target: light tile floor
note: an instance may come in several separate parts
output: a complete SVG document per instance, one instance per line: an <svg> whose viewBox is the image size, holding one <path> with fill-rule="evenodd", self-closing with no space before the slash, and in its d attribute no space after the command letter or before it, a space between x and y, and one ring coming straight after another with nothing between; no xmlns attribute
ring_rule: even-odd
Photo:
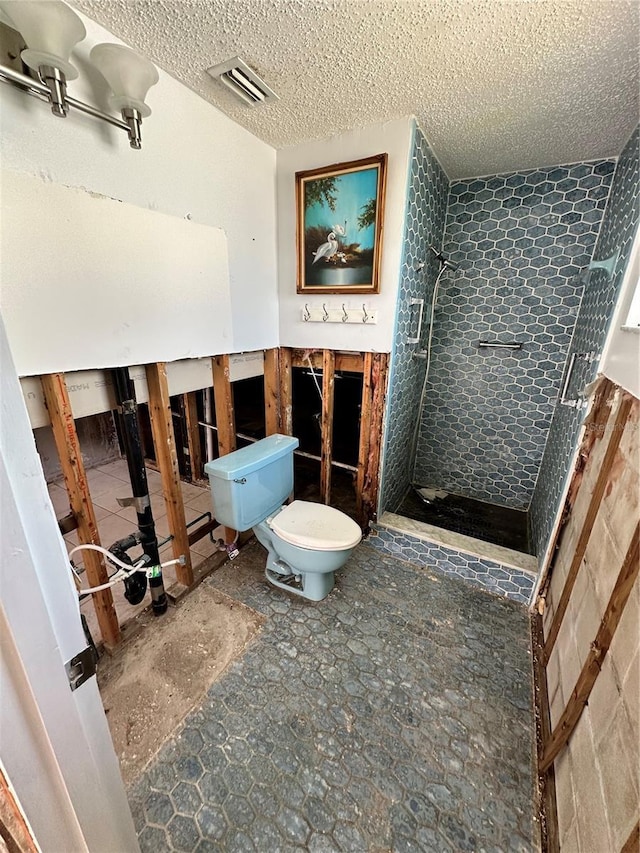
<svg viewBox="0 0 640 853"><path fill-rule="evenodd" d="M132 495L127 466L125 460L118 460L86 472L96 517L101 543L106 549L115 541L128 535L136 529L136 515L134 507L121 508L116 499ZM170 533L164 500L162 494L161 476L153 470L147 470L147 475L152 509L158 537L161 541ZM209 489L181 482L187 524L205 512L213 510ZM130 605L124 597L122 584L117 584L112 590L119 620L122 625L150 603L148 596L137 606ZM63 482L49 485L49 492L57 517L61 518L70 512L67 492ZM194 568L215 552L215 546L208 536L194 544L190 551L192 564ZM101 636L91 599L84 599L81 608L87 619L94 641L99 641ZM76 531L64 536L68 552L79 543ZM171 567L164 571L165 589L176 581L175 570ZM84 585L89 586L83 573L82 552L74 556L74 563L80 570ZM172 559L172 549L170 541L161 550L161 558ZM222 527L213 532L214 538L222 537ZM135 548L131 553L132 558L142 552Z"/></svg>

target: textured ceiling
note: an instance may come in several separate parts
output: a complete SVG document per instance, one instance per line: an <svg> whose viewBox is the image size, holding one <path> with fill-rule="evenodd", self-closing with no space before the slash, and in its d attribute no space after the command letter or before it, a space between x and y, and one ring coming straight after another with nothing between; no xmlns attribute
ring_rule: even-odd
<svg viewBox="0 0 640 853"><path fill-rule="evenodd" d="M638 120L639 0L312 0L73 0L73 4L276 149L414 113L447 172L452 179L619 154ZM258 107L247 106L204 72L209 67L238 54L280 95L280 100Z"/></svg>

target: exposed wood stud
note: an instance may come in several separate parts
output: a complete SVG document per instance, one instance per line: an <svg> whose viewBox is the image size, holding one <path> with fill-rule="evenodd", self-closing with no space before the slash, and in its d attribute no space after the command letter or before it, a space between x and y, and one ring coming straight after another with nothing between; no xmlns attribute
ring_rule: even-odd
<svg viewBox="0 0 640 853"><path fill-rule="evenodd" d="M627 840L619 853L637 853L640 849L640 821L638 821L632 830Z"/></svg>
<svg viewBox="0 0 640 853"><path fill-rule="evenodd" d="M535 706L538 712L535 717L537 756L539 766L551 734L551 722L547 680L543 652L544 638L542 616L536 612L532 616L531 625L533 658ZM552 764L547 773L540 773L538 778L540 799L542 849L547 853L559 853L560 849L558 823L555 771Z"/></svg>
<svg viewBox="0 0 640 853"><path fill-rule="evenodd" d="M236 431L235 414L232 388L230 380L230 362L229 355L221 355L212 358L213 382L219 456L223 456L236 450ZM237 536L237 532L230 528L225 528L225 541L229 543L233 542Z"/></svg>
<svg viewBox="0 0 640 853"><path fill-rule="evenodd" d="M364 369L364 361L362 353L356 352L346 352L334 351L335 370L358 373L362 373ZM310 360L314 369L322 369L323 363L323 351L313 351L306 356L303 350L295 349L291 351L291 361L292 367L301 368L308 368Z"/></svg>
<svg viewBox="0 0 640 853"><path fill-rule="evenodd" d="M634 398L625 392L618 406L612 431L592 494L559 601L545 641L545 659L548 663L560 630L569 602L589 541L611 471L631 408Z"/></svg>
<svg viewBox="0 0 640 853"><path fill-rule="evenodd" d="M184 407L191 478L192 481L201 481L203 478L202 467L202 448L198 415L197 408L197 397L196 392L190 392L183 395Z"/></svg>
<svg viewBox="0 0 640 853"><path fill-rule="evenodd" d="M7 853L38 853L41 848L37 845L11 787L1 767L0 769L0 848Z"/></svg>
<svg viewBox="0 0 640 853"><path fill-rule="evenodd" d="M602 434L610 413L609 397L614 387L614 383L602 376L596 384L593 396L593 401L583 425L583 434L566 499L560 518L556 525L548 551L548 556L542 571L542 577L538 598L545 599L551 582L555 558L561 545L561 539L572 510L582 480L583 472L593 444Z"/></svg>
<svg viewBox="0 0 640 853"><path fill-rule="evenodd" d="M637 524L597 633L568 702L546 746L539 770L544 774L567 743L577 724L587 703L631 592L640 570L640 524Z"/></svg>
<svg viewBox="0 0 640 853"><path fill-rule="evenodd" d="M286 348L280 348L279 355L279 387L280 409L280 419L279 428L281 433L287 435L293 435L292 416L292 354L290 349Z"/></svg>
<svg viewBox="0 0 640 853"><path fill-rule="evenodd" d="M324 349L322 367L323 372L322 381L322 411L321 434L321 465L320 492L322 501L326 504L330 504L331 496L331 476L332 446L334 417L335 356L332 350Z"/></svg>
<svg viewBox="0 0 640 853"><path fill-rule="evenodd" d="M379 471L385 398L386 394L388 355L384 353L377 353L372 356L371 373L371 391L372 395L368 453L366 460L362 496L363 516L365 520L365 526L376 517L379 482Z"/></svg>
<svg viewBox="0 0 640 853"><path fill-rule="evenodd" d="M372 364L373 354L368 352L363 355L363 378L359 434L358 468L356 478L356 501L358 520L363 528L367 527L369 519L365 515L363 501L364 484L371 433L372 387Z"/></svg>
<svg viewBox="0 0 640 853"><path fill-rule="evenodd" d="M266 435L273 435L280 431L279 383L279 357L278 348L265 350L264 365L264 387L265 409L265 425Z"/></svg>
<svg viewBox="0 0 640 853"><path fill-rule="evenodd" d="M185 586L192 586L193 577L185 515L181 489L166 367L166 363L146 364L146 376L149 398L148 403L156 458L160 471L164 498L170 530L173 536L172 547L174 559L184 556L186 561L185 565L176 565L176 573L178 581Z"/></svg>
<svg viewBox="0 0 640 853"><path fill-rule="evenodd" d="M64 374L56 373L42 376L41 381L55 441L72 511L77 522L79 544L101 545L94 510L90 495ZM111 591L107 589L92 594L98 623L104 643L109 646L115 645L120 639L120 629ZM97 586L108 582L108 575L104 560L100 553L88 550L81 552L89 587Z"/></svg>
<svg viewBox="0 0 640 853"><path fill-rule="evenodd" d="M213 358L212 362L214 395L216 415L217 433L220 457L236 450L236 433L235 414L232 389L230 378L229 355L221 355Z"/></svg>

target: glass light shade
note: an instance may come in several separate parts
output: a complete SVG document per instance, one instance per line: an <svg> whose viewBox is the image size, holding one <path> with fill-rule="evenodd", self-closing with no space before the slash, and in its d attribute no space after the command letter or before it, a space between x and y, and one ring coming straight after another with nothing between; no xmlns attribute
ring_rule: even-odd
<svg viewBox="0 0 640 853"><path fill-rule="evenodd" d="M126 46L112 44L98 44L91 50L90 60L105 78L113 93L110 99L111 106L118 111L127 108L137 109L143 118L151 115L151 109L145 104L144 100L150 87L158 82L159 76L156 68L151 62Z"/></svg>
<svg viewBox="0 0 640 853"><path fill-rule="evenodd" d="M68 80L77 78L78 72L68 61L72 48L86 36L86 30L80 18L65 4L56 0L9 0L1 4L3 9L21 34L28 47L20 55L27 66L37 71L40 66L47 65L52 66L62 71Z"/></svg>

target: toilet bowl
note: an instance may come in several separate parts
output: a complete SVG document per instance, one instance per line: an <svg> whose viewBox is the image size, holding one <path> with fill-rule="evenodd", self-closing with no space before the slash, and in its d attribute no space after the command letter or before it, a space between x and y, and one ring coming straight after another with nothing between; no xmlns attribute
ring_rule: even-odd
<svg viewBox="0 0 640 853"><path fill-rule="evenodd" d="M299 441L291 436L274 435L206 464L214 506L214 513L218 522L239 531L251 528L267 551L266 578L271 584L313 601L319 601L326 597L334 586L334 573L343 566L361 539L360 527L344 513L326 505L297 500L288 505L282 505L293 489L293 453Z"/></svg>

